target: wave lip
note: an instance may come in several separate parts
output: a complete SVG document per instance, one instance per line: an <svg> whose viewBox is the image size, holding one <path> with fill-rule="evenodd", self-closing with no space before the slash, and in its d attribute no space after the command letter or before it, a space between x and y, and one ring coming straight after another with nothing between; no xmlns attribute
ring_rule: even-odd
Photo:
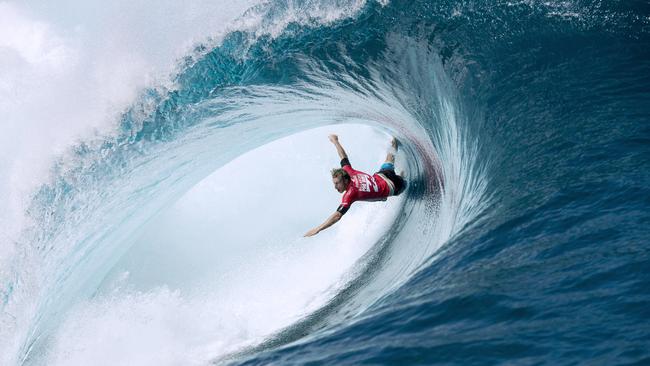
<svg viewBox="0 0 650 366"><path fill-rule="evenodd" d="M121 118L117 137L79 143L54 165L51 182L39 188L27 212L35 224L23 233L24 249L6 284L4 311L22 308L19 317L2 319L16 333L13 346L21 350L7 352L10 362L40 363L49 341L48 334L58 327L71 306L94 295L100 284L133 242L139 229L150 219L220 166L249 150L285 136L314 127L349 122L361 123L387 130L405 141L410 185L402 215L359 264L353 280L318 311L280 333L262 347L274 347L349 321L408 281L414 273L421 269L447 240L473 220L485 205L486 178L477 158L477 149L466 128L467 122L455 90L432 49L411 38L393 35L376 39L387 51L374 55L353 56L353 49L313 55L299 51L324 32L340 32L336 24L325 27L298 27L273 39L240 39L236 31L221 45L208 49L178 72L175 88L161 92L157 89L147 90ZM163 291L159 295L173 306L180 301L176 293Z"/></svg>

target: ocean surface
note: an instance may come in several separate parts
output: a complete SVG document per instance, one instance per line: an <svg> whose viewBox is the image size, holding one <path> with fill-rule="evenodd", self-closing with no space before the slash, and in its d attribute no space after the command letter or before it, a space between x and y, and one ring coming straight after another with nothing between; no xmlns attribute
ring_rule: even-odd
<svg viewBox="0 0 650 366"><path fill-rule="evenodd" d="M1 28L0 59L6 70L0 74L2 147L0 193L5 212L0 217L0 357L1 365L362 365L650 365L650 4L646 1L285 1L198 6L163 4L112 9L116 23L83 20L94 6L65 2L58 13L42 4L27 9L0 2L3 20L40 19L30 27ZM351 222L311 243L301 235L338 205L327 175L303 180L301 172L321 163L326 167L338 162L326 139L326 127L339 128L344 147L369 146L395 135L401 142L399 162L406 172L410 188L399 198L377 206L363 205L342 219ZM304 139L311 138L324 140L323 159L309 160L306 144L288 172L260 172L271 191L293 185L305 190L295 201L264 206L265 197L247 196L229 201L213 188L244 168L222 171L258 148L268 157L291 148L284 142ZM171 66L127 93L122 89L150 59L121 57L122 44ZM327 190L332 203L309 209L312 194ZM205 248L193 245L219 231L229 238ZM179 54L161 46L167 37L186 45ZM270 213L253 220L236 215L246 208ZM109 38L131 24L144 31ZM245 178L230 178L237 183L222 189L235 195ZM167 21L182 16L202 23ZM276 155L279 161L296 158L296 154ZM363 125L366 130L345 130L347 125ZM91 134L71 134L90 125ZM216 22L211 14L232 14ZM42 36L18 38L26 31ZM365 131L376 140L363 139Z"/></svg>

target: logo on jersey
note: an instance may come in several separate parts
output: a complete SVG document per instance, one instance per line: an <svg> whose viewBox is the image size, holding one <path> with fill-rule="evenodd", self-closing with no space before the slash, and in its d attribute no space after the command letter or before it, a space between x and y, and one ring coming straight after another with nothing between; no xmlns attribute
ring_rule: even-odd
<svg viewBox="0 0 650 366"><path fill-rule="evenodd" d="M373 177L367 175L359 174L352 177L352 181L359 190L363 192L371 192L371 185L374 192L378 192L378 185Z"/></svg>

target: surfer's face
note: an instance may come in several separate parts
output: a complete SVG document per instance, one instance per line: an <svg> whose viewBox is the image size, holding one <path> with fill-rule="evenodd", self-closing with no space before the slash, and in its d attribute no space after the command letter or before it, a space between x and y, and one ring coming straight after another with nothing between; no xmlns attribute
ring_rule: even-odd
<svg viewBox="0 0 650 366"><path fill-rule="evenodd" d="M344 177L340 176L338 176L332 178L334 185L335 189L340 193L343 193L347 188L347 182Z"/></svg>

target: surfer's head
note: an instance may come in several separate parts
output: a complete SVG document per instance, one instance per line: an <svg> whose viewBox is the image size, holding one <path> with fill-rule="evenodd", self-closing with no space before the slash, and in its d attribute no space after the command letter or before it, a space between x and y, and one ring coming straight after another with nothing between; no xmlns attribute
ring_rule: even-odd
<svg viewBox="0 0 650 366"><path fill-rule="evenodd" d="M336 168L331 171L332 176L332 180L335 188L339 193L343 193L347 188L350 182L350 177L348 173L344 169L340 168Z"/></svg>

